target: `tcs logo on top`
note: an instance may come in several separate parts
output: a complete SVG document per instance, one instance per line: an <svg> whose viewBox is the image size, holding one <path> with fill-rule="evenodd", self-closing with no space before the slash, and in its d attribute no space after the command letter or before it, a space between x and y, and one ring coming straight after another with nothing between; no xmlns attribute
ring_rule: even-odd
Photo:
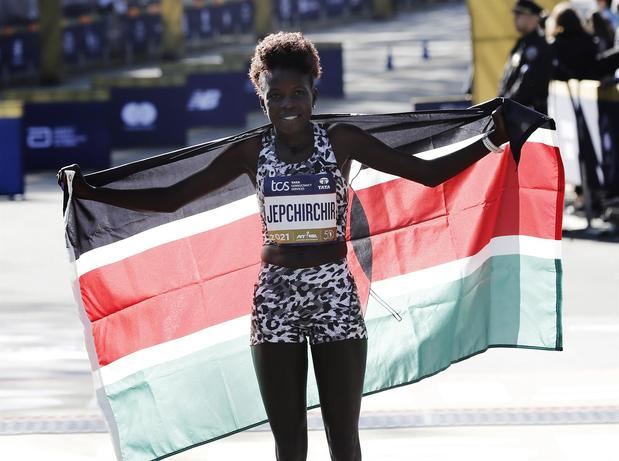
<svg viewBox="0 0 619 461"><path fill-rule="evenodd" d="M279 192L286 191L290 191L290 185L288 181L272 181L271 186L272 191Z"/></svg>

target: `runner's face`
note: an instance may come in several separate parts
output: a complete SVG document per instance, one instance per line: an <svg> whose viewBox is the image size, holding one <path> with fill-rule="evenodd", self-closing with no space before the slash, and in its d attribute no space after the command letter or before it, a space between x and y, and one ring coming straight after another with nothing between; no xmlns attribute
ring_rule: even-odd
<svg viewBox="0 0 619 461"><path fill-rule="evenodd" d="M315 98L315 90L312 85L310 76L294 69L277 68L264 73L261 79L262 94L260 98L262 106L277 132L290 134L306 130L312 114L313 105Z"/></svg>

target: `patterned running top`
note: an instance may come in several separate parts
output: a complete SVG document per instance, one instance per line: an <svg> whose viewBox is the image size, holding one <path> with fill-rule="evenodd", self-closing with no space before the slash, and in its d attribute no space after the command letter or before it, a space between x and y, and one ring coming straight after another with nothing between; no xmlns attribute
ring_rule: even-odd
<svg viewBox="0 0 619 461"><path fill-rule="evenodd" d="M278 158L275 148L275 135L272 128L264 133L262 139L262 147L258 159L256 181L264 245L297 245L326 243L345 240L347 204L347 183L339 168L325 128L317 124L313 124L314 148L310 158L296 163L285 163Z"/></svg>

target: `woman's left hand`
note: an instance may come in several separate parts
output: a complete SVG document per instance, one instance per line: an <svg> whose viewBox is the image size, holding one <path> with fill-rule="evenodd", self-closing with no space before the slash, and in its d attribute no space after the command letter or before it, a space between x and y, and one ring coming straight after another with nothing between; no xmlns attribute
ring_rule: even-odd
<svg viewBox="0 0 619 461"><path fill-rule="evenodd" d="M497 146L500 146L505 143L509 141L509 138L503 114L502 106L493 111L492 116L494 124L494 130L489 136L490 141Z"/></svg>

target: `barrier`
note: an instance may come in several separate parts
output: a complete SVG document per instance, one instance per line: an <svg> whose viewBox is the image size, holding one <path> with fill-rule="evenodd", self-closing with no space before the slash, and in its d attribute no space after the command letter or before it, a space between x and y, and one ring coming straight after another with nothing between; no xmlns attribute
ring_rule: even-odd
<svg viewBox="0 0 619 461"><path fill-rule="evenodd" d="M34 75L38 67L39 57L39 43L38 34L26 30L22 30L4 35L0 35L0 64L3 75L3 79L8 80L10 76Z"/></svg>
<svg viewBox="0 0 619 461"><path fill-rule="evenodd" d="M585 122L588 126L594 153L596 159L596 163L601 161L601 145L600 132L598 128L598 110L597 95L599 82L591 81L580 81L573 80L569 82L554 81L550 83L548 104L549 114L556 122L556 128L557 140L560 148L565 171L566 183L578 186L581 185L581 171L579 161L579 151L578 122L574 104L581 108ZM601 179L601 171L597 171L600 181Z"/></svg>
<svg viewBox="0 0 619 461"><path fill-rule="evenodd" d="M105 24L102 22L89 22L82 23L75 23L66 26L63 31L63 56L65 64L80 66L89 63L93 63L104 60L105 56L105 51L108 47Z"/></svg>
<svg viewBox="0 0 619 461"><path fill-rule="evenodd" d="M161 16L157 14L140 14L142 15L130 16L127 19L127 37L126 37L130 58L136 55L155 55L160 46L162 38L163 28Z"/></svg>
<svg viewBox="0 0 619 461"><path fill-rule="evenodd" d="M0 195L7 195L11 198L16 195L20 195L24 193L23 171L20 134L22 110L21 103L15 101L11 102L4 101L0 103L0 139L2 139L0 146Z"/></svg>
<svg viewBox="0 0 619 461"><path fill-rule="evenodd" d="M138 147L163 147L186 145L187 115L185 105L185 76L162 76L160 69L130 72L114 76L98 77L93 79L93 87L99 89L108 89L110 95L107 126L110 134L111 146L115 148Z"/></svg>
<svg viewBox="0 0 619 461"><path fill-rule="evenodd" d="M582 187L588 224L595 215L605 215L619 222L619 130L619 84L603 86L598 81L580 81L572 80L568 82L551 81L549 88L549 115L556 120L557 138L563 161L567 183Z"/></svg>
<svg viewBox="0 0 619 461"><path fill-rule="evenodd" d="M440 98L428 97L417 97L411 98L412 111L435 110L441 110L464 109L471 107L472 103L470 96L460 95L455 95L453 96L444 96Z"/></svg>
<svg viewBox="0 0 619 461"><path fill-rule="evenodd" d="M332 97L343 97L344 93L343 71L343 53L341 43L316 43L316 47L318 51L321 61L321 65L324 71L323 75L317 83L320 95Z"/></svg>
<svg viewBox="0 0 619 461"><path fill-rule="evenodd" d="M190 58L182 61L178 64L162 66L163 73L173 75L186 75L185 109L187 113L187 126L191 128L203 126L245 126L248 109L245 98L245 90L246 72L242 64L225 64L215 61L211 58Z"/></svg>
<svg viewBox="0 0 619 461"><path fill-rule="evenodd" d="M20 135L24 166L25 171L47 170L55 170L67 164L78 163L85 169L101 169L110 167L110 146L108 132L105 128L107 107L107 93L87 90L35 90L4 92L5 97L24 101Z"/></svg>

